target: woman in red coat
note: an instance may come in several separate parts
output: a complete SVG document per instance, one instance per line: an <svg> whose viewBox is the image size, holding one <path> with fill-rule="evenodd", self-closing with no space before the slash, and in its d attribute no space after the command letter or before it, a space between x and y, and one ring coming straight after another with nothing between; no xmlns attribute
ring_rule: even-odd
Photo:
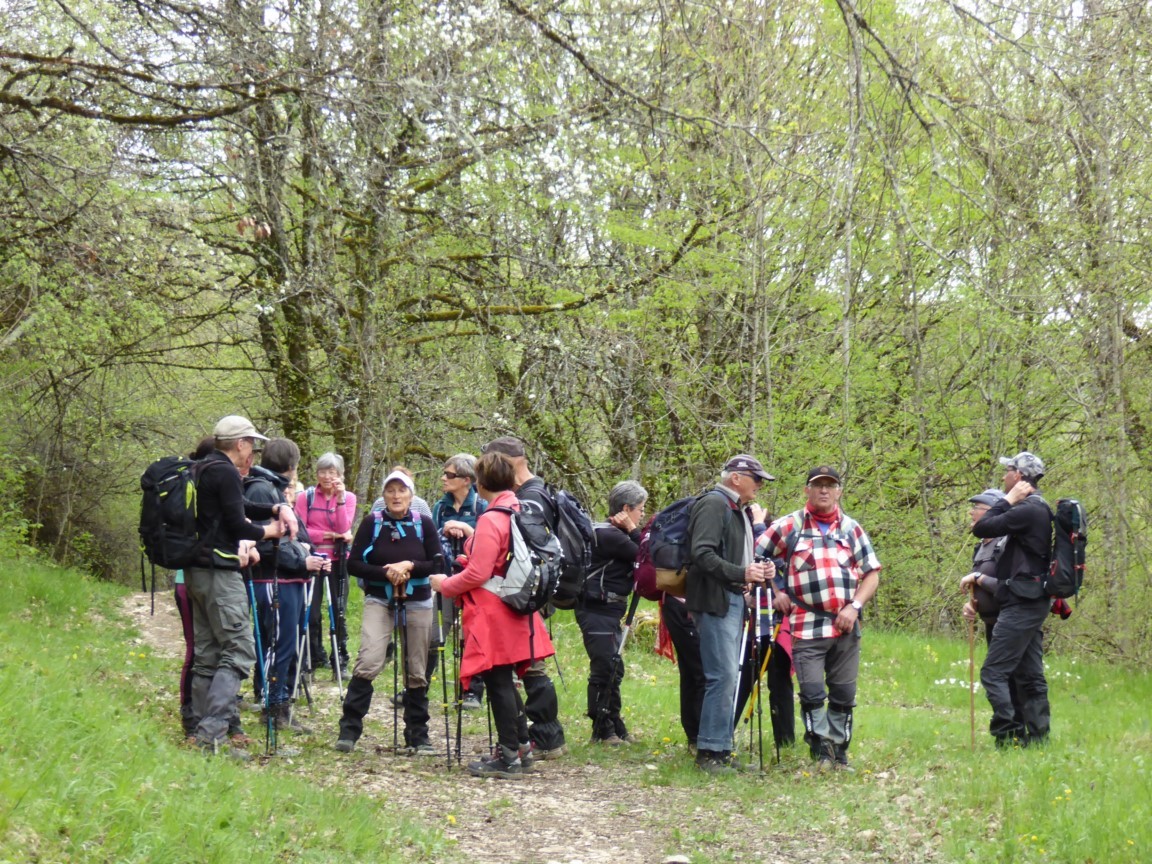
<svg viewBox="0 0 1152 864"><path fill-rule="evenodd" d="M465 545L466 567L452 577L432 575L431 587L446 597L457 598L462 607L463 631L466 635L460 673L461 683L466 690L472 676L480 675L485 682L499 742L497 750L490 758L469 764L469 770L474 776L519 779L530 766L527 722L522 699L515 685L514 673L523 673L533 660L551 657L555 652L540 614L523 615L508 607L492 589L491 580L502 578L507 568L511 538L510 515L498 508L521 509L514 492L515 472L510 459L502 453L490 452L481 457L476 466L478 492L490 505L478 519L474 534Z"/></svg>

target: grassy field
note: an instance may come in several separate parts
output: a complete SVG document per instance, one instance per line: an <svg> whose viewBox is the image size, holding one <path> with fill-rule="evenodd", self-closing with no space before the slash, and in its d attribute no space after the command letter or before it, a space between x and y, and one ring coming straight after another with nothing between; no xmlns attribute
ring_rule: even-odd
<svg viewBox="0 0 1152 864"><path fill-rule="evenodd" d="M779 766L766 751L766 772L708 781L692 769L678 721L675 667L644 649L652 632L641 632L628 656L625 702L628 722L643 743L609 754L585 744L589 722L581 714L587 663L571 613L561 613L554 627L568 690L561 690L562 717L569 732L572 763L603 771L711 818L690 818L652 806L653 857L685 848L698 863L749 860L731 833L750 823L797 850L812 846L809 861L1084 862L1119 864L1152 861L1151 686L1146 672L1055 658L1048 664L1054 716L1052 744L1041 750L995 752L984 732L989 712L982 693L977 693L977 748L970 750L967 643L876 631L866 633L852 775L816 776L801 747L786 750ZM470 857L434 818L396 818L375 796L309 782L309 769L333 763L327 735L320 735L295 759L240 765L206 758L181 746L174 706L175 664L139 642L118 609L125 590L42 565L24 562L0 570L0 861L216 862L465 861ZM469 781L456 777L442 785L446 795L469 790Z"/></svg>

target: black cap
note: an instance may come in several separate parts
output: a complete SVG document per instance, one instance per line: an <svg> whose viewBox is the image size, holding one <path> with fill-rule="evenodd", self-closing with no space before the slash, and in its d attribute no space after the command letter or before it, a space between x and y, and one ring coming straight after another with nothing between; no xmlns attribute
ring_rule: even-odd
<svg viewBox="0 0 1152 864"><path fill-rule="evenodd" d="M839 472L833 467L826 465L823 465L812 468L808 473L806 483L811 483L814 479L825 478L830 479L840 483L841 479Z"/></svg>

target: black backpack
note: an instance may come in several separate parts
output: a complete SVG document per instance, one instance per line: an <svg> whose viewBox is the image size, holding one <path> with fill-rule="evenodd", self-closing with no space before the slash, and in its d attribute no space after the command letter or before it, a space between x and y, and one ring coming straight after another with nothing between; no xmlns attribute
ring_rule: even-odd
<svg viewBox="0 0 1152 864"><path fill-rule="evenodd" d="M142 500L139 528L141 551L154 566L175 570L190 566L197 560L205 539L198 536L196 525L196 484L204 463L174 456L163 458L151 464L141 477Z"/></svg>
<svg viewBox="0 0 1152 864"><path fill-rule="evenodd" d="M528 508L518 511L504 507L489 507L484 513L501 512L510 514L511 533L506 572L502 578L490 580L485 586L502 599L504 603L517 612L528 615L542 609L552 600L560 577L563 555L558 537L552 531L543 514L534 508Z"/></svg>
<svg viewBox="0 0 1152 864"><path fill-rule="evenodd" d="M1045 591L1050 596L1058 598L1069 598L1078 595L1085 573L1085 556L1088 526L1085 510L1077 499L1059 499L1053 518L1053 535L1050 570L1044 584Z"/></svg>
<svg viewBox="0 0 1152 864"><path fill-rule="evenodd" d="M591 568L592 549L595 543L595 534L592 521L586 510L572 494L564 490L554 490L549 487L557 515L555 531L563 553L558 584L551 601L553 606L559 609L571 609L575 607Z"/></svg>
<svg viewBox="0 0 1152 864"><path fill-rule="evenodd" d="M207 538L199 537L196 526L196 510L197 504L196 485L205 462L172 456L163 458L151 464L141 476L142 501L139 528L141 559L141 591L147 590L146 577L143 558L147 558L152 564L152 610L154 615L156 567L178 570L193 565L197 561Z"/></svg>

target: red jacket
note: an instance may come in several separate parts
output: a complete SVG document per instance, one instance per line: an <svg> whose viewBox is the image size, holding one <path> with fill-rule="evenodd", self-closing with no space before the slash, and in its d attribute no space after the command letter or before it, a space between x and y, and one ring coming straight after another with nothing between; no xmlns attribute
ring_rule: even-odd
<svg viewBox="0 0 1152 864"><path fill-rule="evenodd" d="M494 667L512 664L521 674L533 658L538 660L552 656L555 652L542 618L537 612L528 617L514 611L495 594L482 587L493 575L501 575L506 571L511 535L509 514L492 511L493 506L520 510L520 504L513 491L506 491L498 494L477 521L475 532L465 545L467 564L463 571L444 580L441 587L442 596L459 599L463 609L462 620L465 641L460 673L463 686L467 687L470 678Z"/></svg>

